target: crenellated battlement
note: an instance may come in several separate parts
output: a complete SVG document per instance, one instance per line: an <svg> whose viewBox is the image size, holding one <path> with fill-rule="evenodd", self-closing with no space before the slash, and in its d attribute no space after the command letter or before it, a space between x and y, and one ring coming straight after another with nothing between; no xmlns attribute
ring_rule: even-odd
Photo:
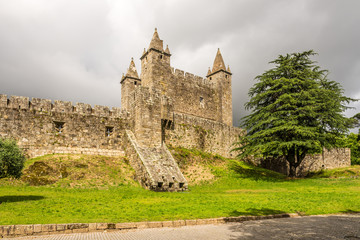
<svg viewBox="0 0 360 240"><path fill-rule="evenodd" d="M71 101L66 101L56 100L53 102L49 99L32 98L21 96L10 96L8 99L8 95L0 94L0 107L5 108L22 110L26 110L47 113L53 112L60 113L67 113L85 115L103 117L126 118L128 117L128 113L120 108L116 107L108 108L110 107L97 105L93 107L89 104L81 103L77 103L74 105Z"/></svg>
<svg viewBox="0 0 360 240"><path fill-rule="evenodd" d="M215 87L214 83L209 80L209 79L201 77L185 71L179 69L171 68L172 72L172 73L175 77L183 79L185 81L201 86L213 88Z"/></svg>

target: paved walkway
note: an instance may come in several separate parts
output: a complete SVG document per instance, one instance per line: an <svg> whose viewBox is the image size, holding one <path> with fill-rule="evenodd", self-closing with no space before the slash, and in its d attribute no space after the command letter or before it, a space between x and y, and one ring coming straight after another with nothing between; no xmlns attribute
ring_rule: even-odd
<svg viewBox="0 0 360 240"><path fill-rule="evenodd" d="M360 214L352 215L313 216L308 217L290 218L251 221L241 223L214 225L186 226L179 228L168 228L150 229L127 231L85 233L42 236L23 237L15 239L28 240L92 240L96 239L117 240L136 240L140 239L157 240L187 240L191 239L208 240L243 240L262 240L266 239L287 240L291 239L296 240L304 239L302 240L322 239L330 240L335 239L360 240Z"/></svg>

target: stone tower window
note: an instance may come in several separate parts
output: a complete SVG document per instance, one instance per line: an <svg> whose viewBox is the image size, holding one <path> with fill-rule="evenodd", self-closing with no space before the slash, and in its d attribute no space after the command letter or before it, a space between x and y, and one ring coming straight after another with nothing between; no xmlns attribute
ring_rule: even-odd
<svg viewBox="0 0 360 240"><path fill-rule="evenodd" d="M65 123L63 122L54 121L55 129L57 132L57 133L61 134L63 130L64 126Z"/></svg>
<svg viewBox="0 0 360 240"><path fill-rule="evenodd" d="M115 127L111 127L107 126L105 130L105 135L106 137L110 137L112 135L114 128Z"/></svg>
<svg viewBox="0 0 360 240"><path fill-rule="evenodd" d="M225 74L225 78L228 78L228 76L229 75Z"/></svg>
<svg viewBox="0 0 360 240"><path fill-rule="evenodd" d="M163 55L160 55L159 58L162 59L163 57Z"/></svg>
<svg viewBox="0 0 360 240"><path fill-rule="evenodd" d="M134 85L137 85L137 82L135 80Z"/></svg>
<svg viewBox="0 0 360 240"><path fill-rule="evenodd" d="M200 107L204 108L205 106L205 102L203 97L200 97L199 102L200 100Z"/></svg>

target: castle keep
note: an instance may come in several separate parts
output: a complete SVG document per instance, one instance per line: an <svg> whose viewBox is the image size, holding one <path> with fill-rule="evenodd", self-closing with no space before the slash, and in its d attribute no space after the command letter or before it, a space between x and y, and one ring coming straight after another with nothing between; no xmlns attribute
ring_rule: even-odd
<svg viewBox="0 0 360 240"><path fill-rule="evenodd" d="M54 153L95 154L113 156L127 156L131 165L135 169L137 178L144 188L159 191L183 191L187 189L187 182L170 152L166 146L193 148L227 157L232 157L232 145L244 131L232 126L232 74L229 67L225 66L220 50L217 51L213 65L204 78L170 67L171 52L167 46L164 50L163 42L155 30L149 46L141 56L141 74L139 75L132 59L126 74L121 78L121 108L111 108L96 105L92 107L88 104L80 103L72 104L71 102L33 98L13 96L0 95L0 138L14 138L30 157ZM321 156L309 156L303 165L304 171L345 166L350 165L350 152L345 149L326 153ZM278 167L271 163L265 163L272 166L265 166L279 171ZM286 167L280 171L287 171Z"/></svg>
<svg viewBox="0 0 360 240"><path fill-rule="evenodd" d="M171 53L167 46L164 50L163 42L155 30L149 46L141 56L141 74L139 75L132 59L126 74L121 78L121 108L111 108L96 105L92 107L88 104L78 103L74 105L70 102L33 98L12 96L0 95L0 137L7 138L15 138L20 146L32 157L53 153L74 153L107 155L111 156L120 155L128 157L140 183L146 188L161 191L182 191L187 189L187 182L178 167L167 146L180 146L188 148L195 148L229 157L233 156L230 152L233 143L242 130L232 126L232 94L231 83L232 75L230 69L225 66L220 50L217 51L212 69L208 71L206 79L171 67L170 63Z"/></svg>

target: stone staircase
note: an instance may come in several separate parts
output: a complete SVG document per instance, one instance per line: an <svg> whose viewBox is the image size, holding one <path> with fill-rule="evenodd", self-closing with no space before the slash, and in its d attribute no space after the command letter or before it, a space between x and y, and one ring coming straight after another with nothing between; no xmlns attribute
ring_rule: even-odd
<svg viewBox="0 0 360 240"><path fill-rule="evenodd" d="M136 138L132 131L126 129L126 155L129 157L130 163L136 172L137 180L146 188L155 191L183 191L187 190L188 186L187 182L170 152L164 143L158 147L147 147L141 146L137 143Z"/></svg>

